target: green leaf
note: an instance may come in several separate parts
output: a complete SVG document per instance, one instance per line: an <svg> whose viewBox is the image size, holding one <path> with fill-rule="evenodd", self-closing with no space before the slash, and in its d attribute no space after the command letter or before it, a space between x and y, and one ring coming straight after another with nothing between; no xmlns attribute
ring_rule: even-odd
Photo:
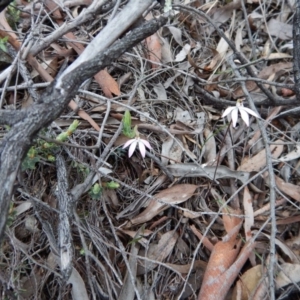
<svg viewBox="0 0 300 300"><path fill-rule="evenodd" d="M102 194L103 189L97 182L91 189L89 193L90 197L94 200L99 200Z"/></svg>
<svg viewBox="0 0 300 300"><path fill-rule="evenodd" d="M123 117L122 121L123 125L123 134L126 136L130 138L134 138L135 137L135 133L133 129L132 131L131 124L131 116L129 110L126 110Z"/></svg>
<svg viewBox="0 0 300 300"><path fill-rule="evenodd" d="M40 160L41 159L37 156L33 157L25 156L27 157L23 160L22 165L22 171L28 170L28 169L32 170L35 169L36 165Z"/></svg>
<svg viewBox="0 0 300 300"><path fill-rule="evenodd" d="M105 183L105 187L109 188L110 189L116 189L120 187L119 183L112 181L111 182L107 182Z"/></svg>

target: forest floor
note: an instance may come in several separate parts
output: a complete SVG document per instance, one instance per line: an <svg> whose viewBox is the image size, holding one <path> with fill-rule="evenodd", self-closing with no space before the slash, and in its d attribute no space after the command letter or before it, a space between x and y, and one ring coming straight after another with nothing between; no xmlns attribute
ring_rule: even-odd
<svg viewBox="0 0 300 300"><path fill-rule="evenodd" d="M169 21L161 29L121 56L110 66L84 82L68 108L48 127L39 132L23 162L14 187L5 236L0 252L0 299L7 299L209 299L300 299L300 233L299 229L300 173L300 127L294 75L293 38L293 18L296 11L296 1L239 0L227 1L177 1L154 2L139 22L165 15ZM29 88L33 88L39 93L57 76L65 65L71 65L96 35L122 11L129 1L108 1L98 12L63 35L59 35L42 51L31 49L41 68L37 71L11 47L18 43L23 43L30 34L33 41L44 41L55 34L64 23L74 24L83 17L92 1L16 1L0 14L0 27L11 35L9 39L0 35L1 72L15 63L16 68L5 79L1 91L0 108L22 110L36 102ZM70 218L71 234L69 244L71 269L65 286L61 267L64 263L59 244L62 216L57 194L65 179L67 189L75 189L85 181L90 180L87 188L78 200ZM30 87L19 72L24 66L33 82ZM61 180L58 174L58 163L63 160L65 177ZM7 126L0 126L1 138L11 129ZM28 51L37 44L25 44Z"/></svg>

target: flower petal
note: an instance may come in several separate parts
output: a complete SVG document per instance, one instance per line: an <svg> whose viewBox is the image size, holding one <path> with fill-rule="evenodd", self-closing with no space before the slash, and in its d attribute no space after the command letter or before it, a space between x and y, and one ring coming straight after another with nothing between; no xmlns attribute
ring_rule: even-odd
<svg viewBox="0 0 300 300"><path fill-rule="evenodd" d="M139 145L139 149L142 156L144 158L146 153L146 149L144 144L141 139L138 144Z"/></svg>
<svg viewBox="0 0 300 300"><path fill-rule="evenodd" d="M131 139L129 140L124 144L122 148L124 149L128 147L130 145L135 141L137 140L135 139Z"/></svg>
<svg viewBox="0 0 300 300"><path fill-rule="evenodd" d="M235 109L237 108L234 106L231 107L228 107L224 112L222 115L222 119L223 118L229 114Z"/></svg>
<svg viewBox="0 0 300 300"><path fill-rule="evenodd" d="M257 113L250 109L246 107L241 108L247 112L247 113L252 115L253 116L258 118L259 116Z"/></svg>
<svg viewBox="0 0 300 300"><path fill-rule="evenodd" d="M233 109L231 115L233 127L236 127L237 122L238 118L238 109L236 106L234 110Z"/></svg>
<svg viewBox="0 0 300 300"><path fill-rule="evenodd" d="M130 158L133 154L136 148L138 142L135 138L135 140L132 141L134 142L132 142L128 152L128 157Z"/></svg>
<svg viewBox="0 0 300 300"><path fill-rule="evenodd" d="M141 139L140 142L142 142L148 149L152 149L151 145L150 144L147 140Z"/></svg>
<svg viewBox="0 0 300 300"><path fill-rule="evenodd" d="M244 110L244 108L240 108L239 111L243 120L248 127L249 125L249 116L247 112L247 111Z"/></svg>

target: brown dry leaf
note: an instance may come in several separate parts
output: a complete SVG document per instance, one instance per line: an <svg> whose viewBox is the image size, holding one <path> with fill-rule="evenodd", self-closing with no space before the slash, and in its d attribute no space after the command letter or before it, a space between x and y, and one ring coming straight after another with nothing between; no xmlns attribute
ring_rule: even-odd
<svg viewBox="0 0 300 300"><path fill-rule="evenodd" d="M220 289L220 283L224 285L224 282L220 282L220 278L228 269L234 262L239 252L240 247L240 243L234 240L228 242L224 242L220 241L215 245L210 257L203 280L200 293L198 299L223 299L218 296L218 292ZM226 295L222 295L223 297Z"/></svg>
<svg viewBox="0 0 300 300"><path fill-rule="evenodd" d="M161 237L158 243L158 244L151 243L149 247L150 248L145 251L147 258L148 258L155 261L161 262L172 252L175 245L179 236L176 231L171 231L164 233ZM155 268L157 265L156 263L147 261L146 260L144 261L140 261L140 265L142 265L138 267L137 275L140 275L145 273Z"/></svg>
<svg viewBox="0 0 300 300"><path fill-rule="evenodd" d="M213 71L214 69L218 64L225 56L227 52L229 46L226 41L222 38L221 38L215 51L214 50L215 54L212 60L208 66L204 67L204 70L209 71ZM225 33L225 34L229 39L229 34L227 30Z"/></svg>
<svg viewBox="0 0 300 300"><path fill-rule="evenodd" d="M278 161L283 162L285 162L296 159L300 157L300 145L296 145L295 149L279 158Z"/></svg>
<svg viewBox="0 0 300 300"><path fill-rule="evenodd" d="M161 59L162 63L166 64L171 62L174 61L173 53L172 52L172 48L169 42L166 38L160 37L161 41L161 46L162 44L161 51Z"/></svg>
<svg viewBox="0 0 300 300"><path fill-rule="evenodd" d="M207 165L212 165L216 158L217 154L217 148L214 134L210 129L206 128L205 128L203 132L205 138L205 142L204 161L209 164Z"/></svg>
<svg viewBox="0 0 300 300"><path fill-rule="evenodd" d="M276 289L279 289L285 286L294 282L299 282L300 280L300 264L296 264L284 263L280 265L281 269L278 274L275 281L276 281Z"/></svg>
<svg viewBox="0 0 300 300"><path fill-rule="evenodd" d="M54 78L56 75L58 71L59 64L58 63L58 57L53 57L55 58L51 59L50 63L48 63L48 65L46 69L46 70L49 74L51 76Z"/></svg>
<svg viewBox="0 0 300 300"><path fill-rule="evenodd" d="M267 24L267 28L264 28L264 31L269 34L273 36L277 37L282 40L291 40L293 36L292 29L293 31L293 26L279 21L273 18L269 20Z"/></svg>
<svg viewBox="0 0 300 300"><path fill-rule="evenodd" d="M243 202L245 218L244 226L245 232L245 236L247 241L252 237L251 228L253 226L254 222L254 213L253 208L252 197L249 190L247 186L246 185L244 189Z"/></svg>
<svg viewBox="0 0 300 300"><path fill-rule="evenodd" d="M230 2L223 7L217 8L214 12L212 18L218 25L219 26L227 21L232 15L233 10L238 9L241 7L241 1L239 0L234 0Z"/></svg>
<svg viewBox="0 0 300 300"><path fill-rule="evenodd" d="M78 273L77 269L73 268L72 271L71 275L66 283L71 284L72 288L71 292L72 296L72 299L77 300L88 300L89 298L88 293L86 289L85 283L79 272Z"/></svg>
<svg viewBox="0 0 300 300"><path fill-rule="evenodd" d="M192 266L192 270L198 269L202 269L205 270L207 266L207 263L201 260L195 260L194 264L193 265L189 264L183 265L179 265L170 263L166 263L166 265L167 265L178 272L185 274L189 273L189 272Z"/></svg>
<svg viewBox="0 0 300 300"><path fill-rule="evenodd" d="M267 60L283 59L292 58L292 56L286 53L284 53L278 52L280 53L273 53L266 55L262 55L261 58L263 58Z"/></svg>
<svg viewBox="0 0 300 300"><path fill-rule="evenodd" d="M285 70L289 71L290 70L291 70L293 66L293 62L280 62L282 63L273 64L264 68L265 69L261 70L257 77L261 79L267 80L269 77L275 74L280 71ZM253 81L246 81L246 87L249 92L255 90L257 87L256 83ZM241 87L238 87L233 93L233 97L236 99L241 97L245 95Z"/></svg>
<svg viewBox="0 0 300 300"><path fill-rule="evenodd" d="M244 151L246 152L250 150L250 149L259 139L261 135L261 132L258 128L250 140L249 139L247 145ZM275 106L271 111L265 121L264 126L267 126L269 120L271 120L281 111L283 107L281 106Z"/></svg>
<svg viewBox="0 0 300 300"><path fill-rule="evenodd" d="M224 238L223 236L223 242L231 241L235 241L243 222L242 218L241 218L235 215L239 215L242 213L238 210L235 210L228 206L226 206L222 211L224 215L222 217L224 224L225 232L226 230L227 234Z"/></svg>
<svg viewBox="0 0 300 300"><path fill-rule="evenodd" d="M189 44L185 44L180 52L176 55L175 60L175 62L182 62L188 55L190 51L191 47Z"/></svg>
<svg viewBox="0 0 300 300"><path fill-rule="evenodd" d="M87 114L84 110L80 109L77 114L83 119L89 122L90 124L95 130L100 131L100 128L96 122L91 118L89 114ZM69 106L73 111L76 111L78 108L78 106L74 100L70 101Z"/></svg>
<svg viewBox="0 0 300 300"><path fill-rule="evenodd" d="M145 43L146 41L146 47L148 50L148 58L151 62L152 69L155 70L161 68L161 67L159 64L161 63L162 51L161 42L159 37L157 33L156 33L151 36L147 38L146 37Z"/></svg>
<svg viewBox="0 0 300 300"><path fill-rule="evenodd" d="M292 90L286 88L282 88L281 91L282 96L285 97L289 97L295 95L295 92Z"/></svg>
<svg viewBox="0 0 300 300"><path fill-rule="evenodd" d="M275 244L279 247L280 247L283 252L293 263L298 264L300 260L300 259L292 250L287 244L288 243L283 242L280 240L276 238L275 239ZM270 239L271 239L270 235L266 233L262 232L263 235ZM256 232L255 230L254 232Z"/></svg>
<svg viewBox="0 0 300 300"><path fill-rule="evenodd" d="M115 80L107 71L108 70L101 70L101 71L97 73L94 77L102 89L102 90L104 94L107 98L113 98L113 94L117 96L120 96L121 94L118 84Z"/></svg>
<svg viewBox="0 0 300 300"><path fill-rule="evenodd" d="M282 63L273 64L264 68L265 69L261 70L258 76L258 78L263 79L267 79L275 73L276 73L283 70L289 71L290 70L293 68L293 63L291 62L280 62Z"/></svg>
<svg viewBox="0 0 300 300"><path fill-rule="evenodd" d="M275 180L276 184L280 191L281 191L295 200L300 202L300 186L289 183L284 181L284 180L277 176L275 176Z"/></svg>
<svg viewBox="0 0 300 300"><path fill-rule="evenodd" d="M214 247L214 246L206 236L203 236L201 232L196 229L195 225L193 225L190 227L193 233L197 236L200 241L202 240L203 245L210 251L212 251Z"/></svg>
<svg viewBox="0 0 300 300"><path fill-rule="evenodd" d="M235 241L223 242L218 242L215 246L210 258L204 277L198 299L213 300L217 299L220 300L225 299L226 296L230 288L255 246L253 239L245 244L239 255L237 259L236 258L239 252L240 244Z"/></svg>
<svg viewBox="0 0 300 300"><path fill-rule="evenodd" d="M146 222L150 220L155 216L161 212L168 208L168 205L163 203L177 204L181 203L187 200L192 197L194 193L198 186L190 184L179 184L164 190L155 195L155 199L151 199L149 203L147 208L140 214L131 220L131 224L138 224ZM158 202L162 201L165 203Z"/></svg>
<svg viewBox="0 0 300 300"><path fill-rule="evenodd" d="M250 172L257 171L257 172L264 168L266 164L266 154L264 149L254 156L250 158L249 157L245 157L240 165L237 170L240 171ZM272 144L270 145L270 149L272 156L273 159L278 158L281 154L283 151L284 146L283 143L285 143L281 140L277 140L273 143L279 143L276 145Z"/></svg>
<svg viewBox="0 0 300 300"><path fill-rule="evenodd" d="M58 44L56 43L52 43L51 46L55 51L53 52L59 55L60 56L66 57L70 57L73 52L73 49L66 49L62 47Z"/></svg>
<svg viewBox="0 0 300 300"><path fill-rule="evenodd" d="M174 40L181 46L183 46L182 37L182 30L174 26L168 25L170 26L166 26L162 29L168 29L173 36Z"/></svg>
<svg viewBox="0 0 300 300"><path fill-rule="evenodd" d="M173 164L177 162L179 163L181 160L182 156L182 152L183 152L181 147L179 147L178 143L182 145L182 142L179 140L175 141L175 139L171 137L167 137L169 138L165 139L162 145L162 148L161 153L162 157L161 161L163 165L167 165L170 159L170 163Z"/></svg>
<svg viewBox="0 0 300 300"><path fill-rule="evenodd" d="M138 244L134 243L131 245L130 256L129 254L128 264L125 276L124 277L123 282L120 293L119 292L118 299L121 299L134 300L135 296L135 283L131 278L131 276L136 277L138 262L138 257L137 259L138 253L140 248Z"/></svg>
<svg viewBox="0 0 300 300"><path fill-rule="evenodd" d="M162 100L168 100L168 98L167 93L165 88L162 84L162 83L158 82L160 83L154 84L153 85L153 89L157 96L157 99Z"/></svg>
<svg viewBox="0 0 300 300"><path fill-rule="evenodd" d="M242 300L246 300L251 299L251 294L255 291L262 276L262 266L260 265L256 265L258 266L253 267L245 272L241 277L239 281L242 288L242 294L240 299ZM232 300L236 300L237 298L237 285L236 285L233 292Z"/></svg>

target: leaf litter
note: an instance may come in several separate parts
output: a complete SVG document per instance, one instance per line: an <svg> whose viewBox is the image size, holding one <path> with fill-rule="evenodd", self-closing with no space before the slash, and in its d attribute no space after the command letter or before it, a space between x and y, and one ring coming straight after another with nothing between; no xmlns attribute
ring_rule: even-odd
<svg viewBox="0 0 300 300"><path fill-rule="evenodd" d="M106 299L136 298L165 299L224 299L226 295L235 299L247 299L258 292L267 293L261 286L261 279L268 276L268 261L272 242L276 247L276 271L273 275L276 297L289 292L288 287L299 281L299 251L295 245L299 234L300 169L299 160L299 121L296 114L275 117L287 107L264 102L266 98L259 86L259 82L276 97L282 97L288 102L294 99L294 76L293 72L292 25L295 3L288 3L249 0L244 5L239 1L216 1L204 3L200 1L182 1L187 10L177 8L171 11L167 25L116 60L113 64L83 85L81 90L61 116L43 134L47 137L58 135L76 119L80 119L80 125L62 150L68 166L68 180L74 187L82 183L93 170L97 160L105 161L92 178L92 184L98 183L104 191L97 201L88 194L91 184L78 202L72 229L73 266L65 299L89 299L99 295ZM58 206L54 193L57 184L55 164L41 159L35 169L22 172L19 185L15 190L7 228L8 239L4 241L1 251L1 295L8 298L14 293L21 297L56 299L60 292L59 262L56 241L57 236ZM28 70L36 84L53 80L66 58L71 62L110 20L115 8L122 10L126 4L113 1L107 9L103 8L95 17L54 40L38 53L29 48L26 60L32 68ZM27 11L40 9L40 18L46 18L51 30L46 30L41 23L36 23L43 41L73 16L72 22L82 17L92 1L79 1L73 10L67 0L63 9L57 9L56 1L46 0L46 7L17 2L17 7ZM226 108L235 104L236 100L247 96L240 82L244 82L264 123L262 128L254 117L248 129L240 122L235 129L221 116ZM131 111L133 126L137 125L142 137L150 142L152 149L143 159L137 152L129 159L122 147L127 138L121 134L113 140L127 108ZM15 24L8 23L9 11L1 15L1 39L10 32L8 43L17 50L21 48L23 33L28 32L29 15L21 14ZM211 18L224 34L248 60L258 77L252 77L238 59L234 61L243 79L235 77L229 58L234 51L207 19L194 13L190 8L201 10ZM7 89L4 109L12 102L18 109L26 106L26 91ZM163 6L155 5L145 19L151 19L163 14ZM274 238L270 218L272 210L276 212L277 230ZM275 187L271 183L267 168L270 161L275 177ZM112 181L119 184L117 189L110 190L106 187ZM262 129L267 134L269 145L262 143ZM275 202L270 197L270 190L275 190ZM233 198L238 199L238 208L230 202ZM271 150L271 158L266 156L266 146ZM34 282L34 288L27 287L29 282ZM17 284L8 278L17 278ZM232 141L229 148L226 139Z"/></svg>

